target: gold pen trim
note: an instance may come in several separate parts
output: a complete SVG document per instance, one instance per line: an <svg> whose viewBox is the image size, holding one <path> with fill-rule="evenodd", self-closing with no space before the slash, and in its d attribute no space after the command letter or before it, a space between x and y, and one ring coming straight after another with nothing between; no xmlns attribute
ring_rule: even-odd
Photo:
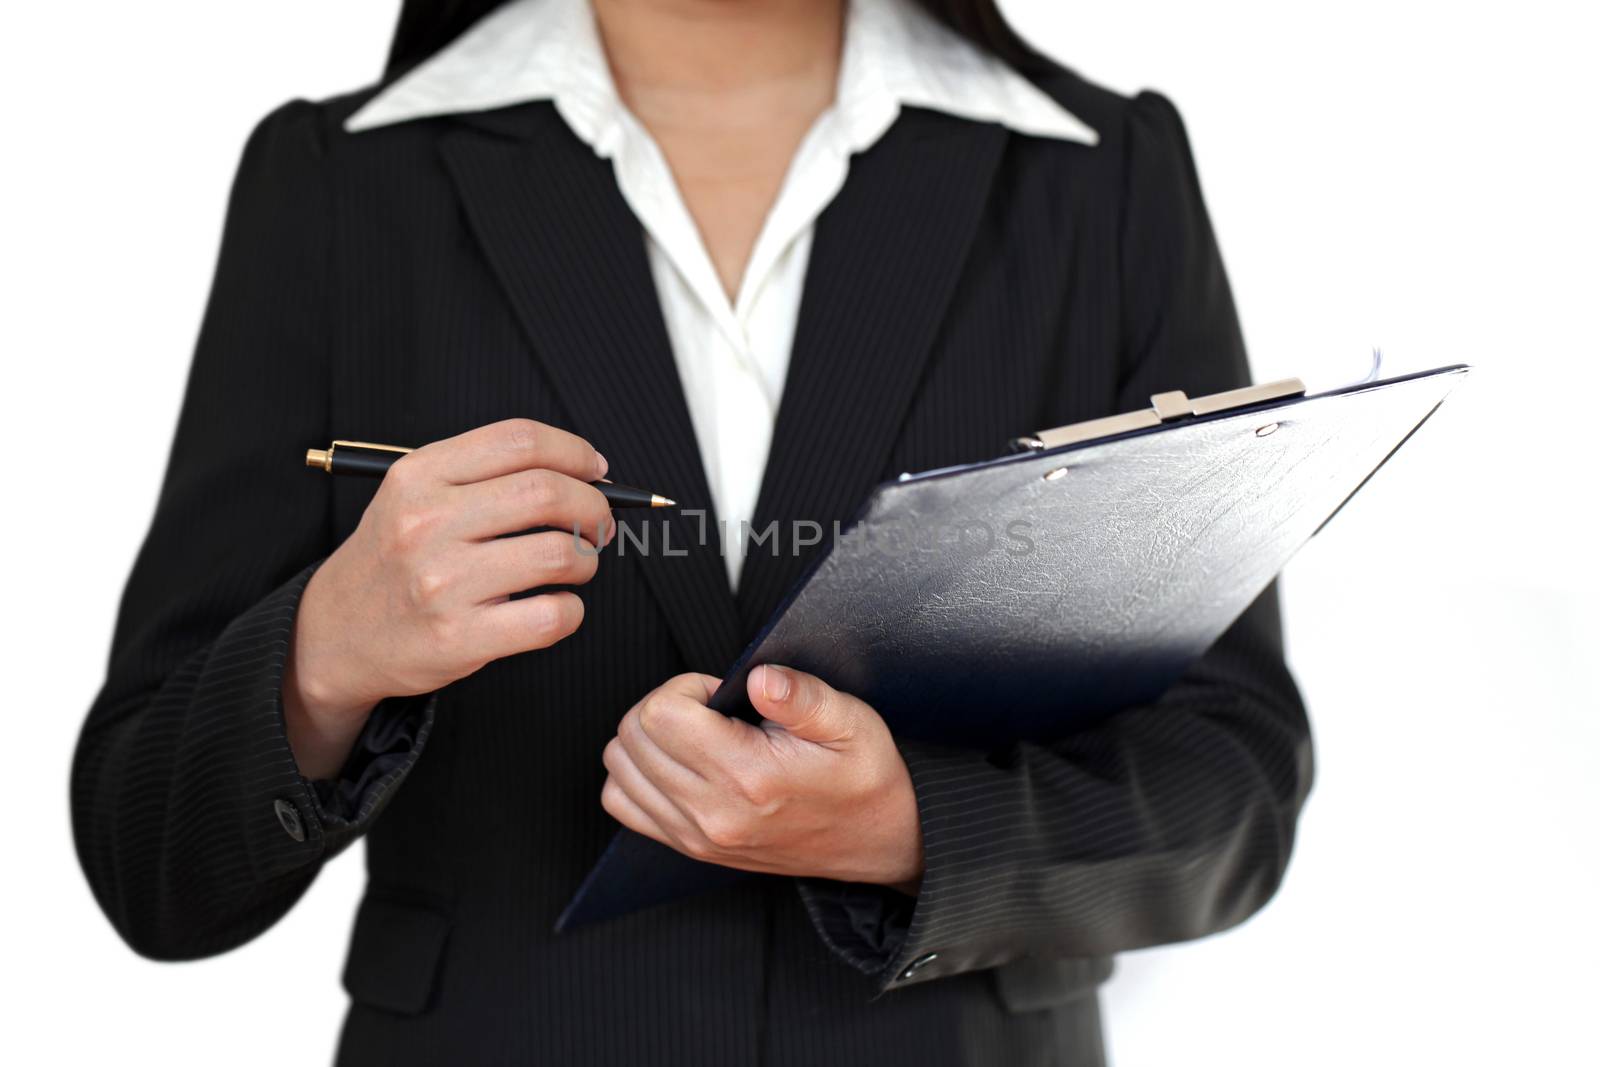
<svg viewBox="0 0 1600 1067"><path fill-rule="evenodd" d="M334 440L331 447L336 448L340 446L404 454L408 454L415 450L408 447L352 440Z"/></svg>
<svg viewBox="0 0 1600 1067"><path fill-rule="evenodd" d="M335 451L340 447L355 448L372 451L378 451L402 454L408 454L415 449L405 447L362 441L338 439L333 441L328 449L308 449L305 458L305 466L313 468L318 468L331 474Z"/></svg>

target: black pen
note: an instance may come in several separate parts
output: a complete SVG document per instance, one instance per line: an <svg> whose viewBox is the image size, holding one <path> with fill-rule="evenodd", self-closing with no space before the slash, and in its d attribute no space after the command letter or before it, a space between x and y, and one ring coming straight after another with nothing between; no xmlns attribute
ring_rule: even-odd
<svg viewBox="0 0 1600 1067"><path fill-rule="evenodd" d="M383 478L391 465L413 450L405 447L356 441L336 440L326 449L309 449L305 457L306 466L320 469L331 474ZM602 480L592 483L615 509L641 507L654 508L675 506L675 501L661 495L633 487Z"/></svg>

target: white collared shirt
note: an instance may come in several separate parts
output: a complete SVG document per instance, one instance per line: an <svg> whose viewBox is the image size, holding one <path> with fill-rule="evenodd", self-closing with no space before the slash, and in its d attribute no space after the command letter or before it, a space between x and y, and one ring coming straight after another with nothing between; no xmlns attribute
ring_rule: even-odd
<svg viewBox="0 0 1600 1067"><path fill-rule="evenodd" d="M648 257L716 513L726 532L724 557L730 581L736 587L745 541L740 532L754 515L785 380L815 221L846 180L850 157L877 142L905 105L933 109L976 121L995 122L1029 135L1096 144L1096 133L1004 63L949 30L908 0L849 0L835 101L814 123L799 147L752 250L735 299L730 302L662 153L616 91L588 0L511 0L373 98L345 123L354 132L428 116L484 110L549 99L574 133L614 167L620 191L643 227Z"/></svg>

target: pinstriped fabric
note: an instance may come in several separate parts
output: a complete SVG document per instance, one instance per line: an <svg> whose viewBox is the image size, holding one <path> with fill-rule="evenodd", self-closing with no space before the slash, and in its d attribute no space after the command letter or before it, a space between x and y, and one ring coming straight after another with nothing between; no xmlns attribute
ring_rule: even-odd
<svg viewBox="0 0 1600 1067"><path fill-rule="evenodd" d="M355 527L374 487L305 475L297 454L336 435L420 444L512 415L541 419L589 435L620 474L710 509L697 452L648 273L642 236L605 169L543 104L343 135L358 97L280 108L246 146L162 500L124 598L106 684L86 723L73 774L74 827L86 876L119 932L146 955L183 958L227 950L271 926L336 850L366 835L369 885L344 972L353 1004L338 1051L341 1064L1000 1065L1101 1062L1095 957L1234 923L1262 904L1280 876L1310 772L1304 715L1283 666L1271 602L1260 603L1166 699L1064 743L989 754L905 747L924 820L928 872L917 901L865 887L768 879L555 937L550 926L616 828L599 807L600 752L631 702L675 672L725 668L807 557L752 559L737 601L691 518L649 525L655 552L608 550L584 597L585 626L553 649L500 661L424 700L386 704L370 741L390 762L353 767L345 793L300 781L283 736L278 692L296 604L312 567ZM1019 431L1123 409L1164 388L1215 392L1245 375L1242 346L1177 114L1160 97L1118 98L1057 70L1043 84L1102 134L1098 148L1036 140L913 110L867 155L818 226L793 364L760 508L762 520L846 517L872 482L902 471L990 457ZM301 816L306 838L296 842L274 814L283 799ZM936 953L909 981L895 978L913 960Z"/></svg>
<svg viewBox="0 0 1600 1067"><path fill-rule="evenodd" d="M159 959L203 956L232 946L272 924L296 900L323 861L347 846L382 808L423 748L431 715L431 701L388 702L374 716L374 728L397 716L413 720L414 747L366 789L352 818L324 809L318 794L298 774L282 723L281 682L300 594L328 544L326 494L297 474L280 444L327 434L321 387L327 362L328 194L317 109L297 101L258 125L245 150L230 205L228 226L160 506L125 593L107 683L86 720L74 762L72 794L78 853L98 900L131 946ZM286 832L278 805L291 807L302 841ZM277 223L295 213L307 224L286 229Z"/></svg>
<svg viewBox="0 0 1600 1067"><path fill-rule="evenodd" d="M298 777L279 722L277 687L305 565L322 554L315 503L285 540L241 567L228 560L227 539L247 541L255 505L298 509L304 499L281 478L268 474L256 501L233 480L265 473L264 435L240 454L223 447L207 462L172 465L157 518L125 595L108 682L82 731L73 774L74 826L82 862L99 901L133 946L152 956L183 957L217 951L268 926L294 901L328 842L313 814L316 799ZM320 217L327 205L321 174L309 164L318 151L309 105L291 105L265 120L250 140L233 194L228 232L201 341L203 347L240 353L237 371L197 365L190 380L191 397L173 450L176 456L207 447L222 428L260 433L282 416L271 409L291 400L275 369L249 358L269 347L284 352L283 372L317 364L324 354L323 242L299 227L293 237L273 232L263 207ZM257 333L223 313L237 303L263 299L269 294L289 316ZM295 805L311 829L302 843L291 840L277 824L276 799ZM242 262L246 254L259 257L265 270L294 280L261 285ZM276 189L269 184L268 160L302 160ZM219 405L240 386L260 403L227 413ZM212 505L203 519L171 504L204 496ZM213 577L179 589L173 574Z"/></svg>

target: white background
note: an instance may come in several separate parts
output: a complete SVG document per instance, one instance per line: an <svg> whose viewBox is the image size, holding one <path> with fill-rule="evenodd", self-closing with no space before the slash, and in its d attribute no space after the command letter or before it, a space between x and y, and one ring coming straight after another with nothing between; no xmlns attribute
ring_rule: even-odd
<svg viewBox="0 0 1600 1067"><path fill-rule="evenodd" d="M1468 3L1354 0L1335 6L1228 0L1097 4L1013 0L1013 20L1052 54L1113 89L1161 88L1184 110L1260 379L1295 374L1329 385L1363 374L1371 345L1382 345L1394 372L1465 360L1475 378L1285 573L1291 657L1312 709L1321 766L1291 873L1275 903L1242 929L1201 943L1126 956L1106 997L1117 1064L1600 1063L1592 1016L1596 995L1600 699L1590 662L1600 642L1594 545L1600 294L1595 35L1578 2ZM2 1060L15 1064L151 1058L193 1064L327 1061L344 1005L336 977L362 876L357 855L336 862L286 921L252 945L212 962L156 966L127 952L95 909L72 855L66 803L70 746L100 679L116 598L153 506L238 152L253 121L287 97L328 95L367 83L381 67L395 0L132 4L79 0L10 11L0 70L5 165L0 171L0 345L5 367L5 728Z"/></svg>

